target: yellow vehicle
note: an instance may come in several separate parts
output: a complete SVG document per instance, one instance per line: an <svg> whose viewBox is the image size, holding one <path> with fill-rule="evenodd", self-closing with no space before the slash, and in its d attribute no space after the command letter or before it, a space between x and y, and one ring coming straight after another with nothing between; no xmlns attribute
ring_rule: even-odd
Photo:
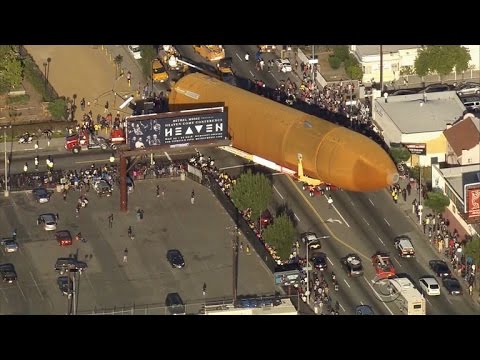
<svg viewBox="0 0 480 360"><path fill-rule="evenodd" d="M268 52L272 52L276 49L276 45L258 45L259 49L259 50L261 53Z"/></svg>
<svg viewBox="0 0 480 360"><path fill-rule="evenodd" d="M168 80L169 76L165 68L162 63L159 59L154 59L152 62L152 73L153 81L156 82L164 82Z"/></svg>
<svg viewBox="0 0 480 360"><path fill-rule="evenodd" d="M223 81L228 83L234 86L236 86L235 74L234 73L232 69L232 59L231 57L227 57L225 58L220 60L217 64L217 69L220 76Z"/></svg>
<svg viewBox="0 0 480 360"><path fill-rule="evenodd" d="M222 59L225 58L225 51L222 45L193 45L194 51L209 61L217 61Z"/></svg>

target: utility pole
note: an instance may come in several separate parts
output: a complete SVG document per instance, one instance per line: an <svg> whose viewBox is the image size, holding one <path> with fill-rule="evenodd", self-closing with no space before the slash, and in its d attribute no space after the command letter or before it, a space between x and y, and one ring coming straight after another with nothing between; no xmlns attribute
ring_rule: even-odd
<svg viewBox="0 0 480 360"><path fill-rule="evenodd" d="M381 91L380 95L382 96L383 92L383 45L380 45L380 91Z"/></svg>

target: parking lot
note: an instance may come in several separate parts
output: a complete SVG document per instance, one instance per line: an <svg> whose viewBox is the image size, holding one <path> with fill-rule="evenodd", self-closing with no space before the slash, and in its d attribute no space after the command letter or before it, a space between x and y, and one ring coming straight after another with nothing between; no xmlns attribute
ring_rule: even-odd
<svg viewBox="0 0 480 360"><path fill-rule="evenodd" d="M87 194L89 201L88 207L81 209L78 219L74 210L80 193L71 191L65 202L60 193L54 193L49 203L41 204L35 202L30 192L11 193L9 198L0 198L0 233L2 237L10 236L13 229L17 230L18 253L0 253L0 263L14 263L19 280L13 284L0 283L0 314L65 314L67 310L67 298L61 294L56 282L58 274L54 270L55 260L60 257L76 256L79 260L88 262L88 269L80 276L78 304L78 313L90 313L95 309L108 309L164 303L167 293L178 292L187 304L203 304L202 284L207 283L207 299L232 298L232 273L231 228L234 224L212 194L206 189L188 179L186 181L163 179L137 182L134 192L129 196L129 213L119 213L119 195L116 188L112 197L102 198L91 192ZM239 263L238 295L271 294L275 291L273 278L255 254L250 256L241 253ZM55 240L54 231L46 231L36 221L39 215L46 212L59 213L58 230L69 230L74 237L80 231L87 243L75 241L72 246L60 247ZM173 269L165 258L168 249L180 249L185 259L185 269ZM165 197L156 197L156 184L165 188ZM144 220L137 220L136 209L144 209ZM128 263L122 263L124 248L128 248ZM134 241L129 238L127 232L129 226L133 227ZM195 190L195 204L190 203L191 190ZM113 212L113 223L110 229L108 218Z"/></svg>

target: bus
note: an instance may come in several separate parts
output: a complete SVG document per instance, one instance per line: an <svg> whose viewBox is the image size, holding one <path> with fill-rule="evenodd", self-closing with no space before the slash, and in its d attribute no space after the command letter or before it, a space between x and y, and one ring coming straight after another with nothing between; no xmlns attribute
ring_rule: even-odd
<svg viewBox="0 0 480 360"><path fill-rule="evenodd" d="M395 303L403 314L410 315L426 315L426 303L425 299L421 293L415 288L411 281L407 278L394 278L392 279L388 279L389 283L389 290L391 295L394 299Z"/></svg>

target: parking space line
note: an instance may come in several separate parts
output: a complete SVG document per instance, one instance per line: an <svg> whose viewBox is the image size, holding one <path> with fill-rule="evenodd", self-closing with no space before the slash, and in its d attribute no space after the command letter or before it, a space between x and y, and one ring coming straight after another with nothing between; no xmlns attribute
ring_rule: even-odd
<svg viewBox="0 0 480 360"><path fill-rule="evenodd" d="M345 278L344 281L349 288L351 288L351 287L346 280Z"/></svg>
<svg viewBox="0 0 480 360"><path fill-rule="evenodd" d="M298 216L294 213L294 216L300 223L301 221Z"/></svg>
<svg viewBox="0 0 480 360"><path fill-rule="evenodd" d="M42 294L37 282L36 281L32 272L30 270L30 274L34 282L36 288L39 294L42 299L43 302L44 300L43 294Z"/></svg>
<svg viewBox="0 0 480 360"><path fill-rule="evenodd" d="M328 256L327 257L328 262L329 261L332 266L334 266L333 262L332 262Z"/></svg>
<svg viewBox="0 0 480 360"><path fill-rule="evenodd" d="M281 198L283 201L284 198L280 192L278 190L274 184L273 187L274 189Z"/></svg>

